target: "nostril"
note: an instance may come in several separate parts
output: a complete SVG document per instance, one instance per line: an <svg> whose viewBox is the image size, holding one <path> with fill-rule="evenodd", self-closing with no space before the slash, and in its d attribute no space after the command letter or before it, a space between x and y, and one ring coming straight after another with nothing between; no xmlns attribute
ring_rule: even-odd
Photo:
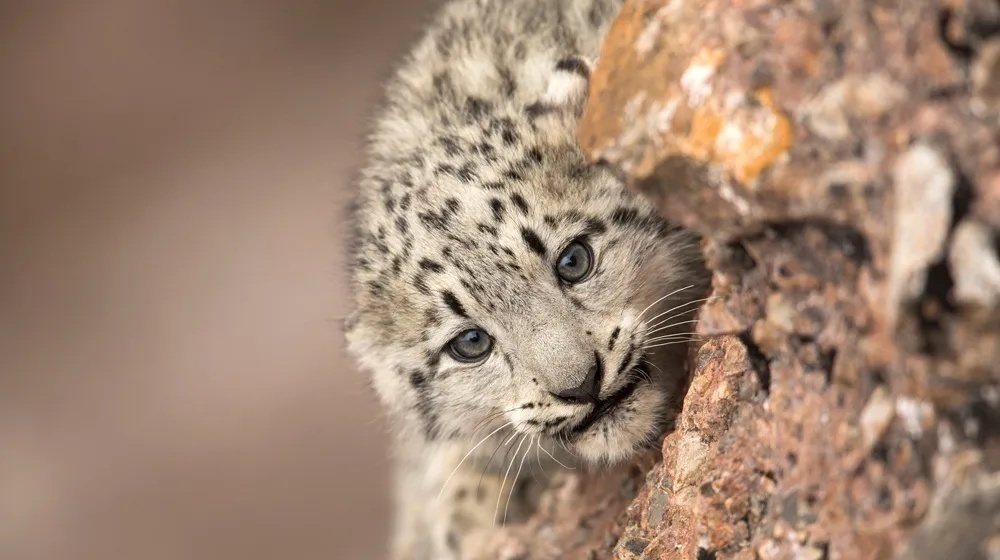
<svg viewBox="0 0 1000 560"><path fill-rule="evenodd" d="M574 404L597 403L599 400L600 390L603 374L602 362L599 354L595 350L595 362L589 369L582 382L578 386L563 390L550 392L555 398Z"/></svg>

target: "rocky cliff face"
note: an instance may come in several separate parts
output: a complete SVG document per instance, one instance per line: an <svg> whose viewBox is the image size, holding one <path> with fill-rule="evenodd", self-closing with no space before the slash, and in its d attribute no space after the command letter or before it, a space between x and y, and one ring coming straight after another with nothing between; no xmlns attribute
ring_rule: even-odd
<svg viewBox="0 0 1000 560"><path fill-rule="evenodd" d="M604 47L580 130L580 143L596 162L618 169L632 187L655 199L665 216L702 233L716 298L703 309L699 328L706 341L694 351L692 379L676 429L663 441L662 454L641 459L604 477L568 476L528 526L512 528L487 546L483 558L750 559L1000 559L1000 3L996 0L649 0L627 2Z"/></svg>

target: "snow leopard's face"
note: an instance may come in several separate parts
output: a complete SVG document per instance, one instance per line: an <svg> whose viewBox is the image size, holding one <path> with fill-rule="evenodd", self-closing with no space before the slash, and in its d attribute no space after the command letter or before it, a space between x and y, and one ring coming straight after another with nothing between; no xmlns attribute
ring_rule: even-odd
<svg viewBox="0 0 1000 560"><path fill-rule="evenodd" d="M356 311L348 321L349 348L372 373L376 391L402 426L418 428L428 439L466 439L472 444L498 429L498 437L538 436L542 442L558 440L572 453L593 462L612 462L629 456L661 432L666 408L682 374L683 337L668 336L692 331L693 300L703 296L705 282L695 238L662 220L650 203L631 193L606 170L586 165L563 116L545 114L545 107L515 113L474 107L444 132L427 137L419 153L378 154L383 164L368 171L359 208L354 277Z"/></svg>

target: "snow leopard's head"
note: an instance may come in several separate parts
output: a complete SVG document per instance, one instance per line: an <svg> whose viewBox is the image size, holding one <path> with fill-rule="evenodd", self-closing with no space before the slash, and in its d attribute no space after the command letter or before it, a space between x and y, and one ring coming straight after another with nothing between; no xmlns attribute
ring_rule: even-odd
<svg viewBox="0 0 1000 560"><path fill-rule="evenodd" d="M572 81L586 76L587 67L576 60L560 61L545 96L533 103L513 104L487 98L456 99L437 114L410 115L393 106L379 123L355 218L357 231L353 267L354 311L346 324L350 350L373 375L374 387L402 428L415 428L427 439L464 439L473 445L489 434L505 438L537 437L542 444L556 440L574 454L596 464L628 458L662 432L667 403L678 389L687 332L707 282L695 236L664 221L649 202L627 190L609 171L586 164L574 140L581 88ZM406 144L401 137L421 138L423 142Z"/></svg>

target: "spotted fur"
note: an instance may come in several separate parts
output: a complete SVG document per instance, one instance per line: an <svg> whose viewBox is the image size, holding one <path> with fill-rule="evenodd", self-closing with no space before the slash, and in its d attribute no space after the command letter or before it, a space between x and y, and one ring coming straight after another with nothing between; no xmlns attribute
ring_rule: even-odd
<svg viewBox="0 0 1000 560"><path fill-rule="evenodd" d="M604 34L620 3L616 0L453 0L444 7L386 86L386 98L372 129L355 212L352 263L353 310L346 327L350 351L372 375L374 388L389 412L397 439L395 558L459 558L468 541L497 523L518 521L530 513L535 493L526 489L530 480L546 481L558 464L605 465L631 456L662 434L666 407L682 377L679 344L658 346L656 336L690 330L690 324L657 331L656 315L701 296L706 282L694 235L663 221L649 202L629 192L611 172L587 164L575 140L577 122L586 101L590 71ZM562 250L578 239L592 247L594 268L584 282L561 282L555 271ZM447 349L452 338L469 328L480 328L492 337L493 348L481 362L458 361ZM690 318L690 305L677 310L672 322ZM530 477L523 467L530 451Z"/></svg>

